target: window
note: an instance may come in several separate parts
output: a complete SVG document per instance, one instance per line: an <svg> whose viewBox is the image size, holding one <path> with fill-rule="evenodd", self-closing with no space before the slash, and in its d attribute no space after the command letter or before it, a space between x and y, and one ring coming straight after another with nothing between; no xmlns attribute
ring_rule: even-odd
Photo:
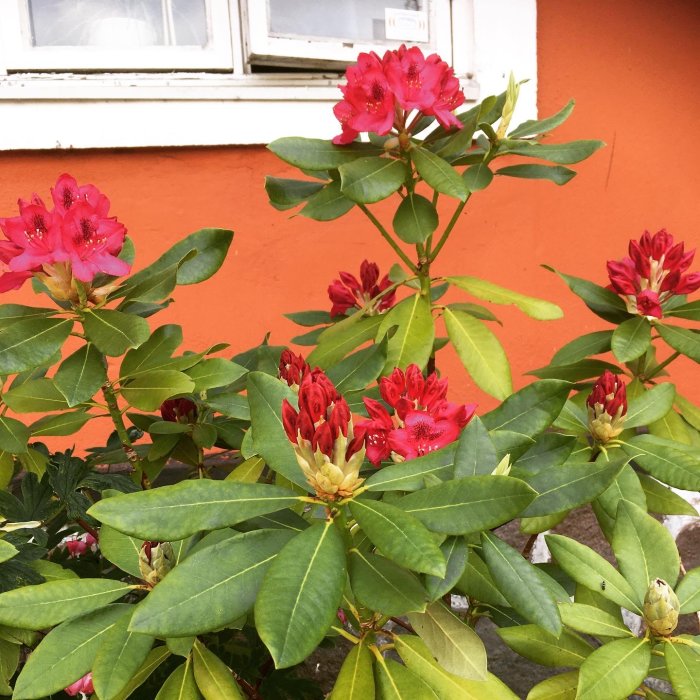
<svg viewBox="0 0 700 700"><path fill-rule="evenodd" d="M503 90L510 70L531 81L522 92L519 119L536 117L536 0L0 0L0 149L28 149L246 144L265 143L283 135L331 137L339 131L330 107L340 98L337 87L346 65L354 61L359 51L383 51L403 43L419 45L426 53L437 52L455 67L470 102Z"/></svg>

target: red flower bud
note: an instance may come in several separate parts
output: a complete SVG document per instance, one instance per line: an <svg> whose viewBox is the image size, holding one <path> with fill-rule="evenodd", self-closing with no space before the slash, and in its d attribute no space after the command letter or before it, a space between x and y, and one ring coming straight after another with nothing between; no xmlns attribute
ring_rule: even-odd
<svg viewBox="0 0 700 700"><path fill-rule="evenodd" d="M164 421L183 423L195 423L198 413L197 406L192 400L185 398L169 399L162 403L160 409L161 415Z"/></svg>

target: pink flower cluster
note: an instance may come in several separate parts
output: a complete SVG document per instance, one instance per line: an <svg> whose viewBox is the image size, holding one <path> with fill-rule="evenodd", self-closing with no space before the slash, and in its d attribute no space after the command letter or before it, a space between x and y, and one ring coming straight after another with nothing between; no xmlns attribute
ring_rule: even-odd
<svg viewBox="0 0 700 700"><path fill-rule="evenodd" d="M339 272L340 279L334 279L328 288L328 296L333 303L330 315L334 317L344 315L348 309L355 307L360 309L369 307L371 301L391 285L388 275L379 280L379 269L376 263L371 263L365 259L360 265L360 281L353 275L347 272ZM374 310L380 312L392 307L395 302L395 290L382 296Z"/></svg>
<svg viewBox="0 0 700 700"><path fill-rule="evenodd" d="M394 411L393 418L381 402L365 397L363 401L371 418L356 425L356 437L365 439L367 457L377 468L383 460L391 458L395 461L401 461L422 456L446 446L458 438L461 430L473 416L477 404L456 404L446 400L448 385L447 379L439 379L435 372L424 378L419 367L412 363L403 371L397 368L390 376L381 379L379 385L381 396Z"/></svg>
<svg viewBox="0 0 700 700"><path fill-rule="evenodd" d="M131 266L117 257L123 245L127 229L114 218L108 216L110 201L93 185L79 185L71 175L62 174L51 191L54 208L49 210L40 197L34 194L31 201L19 200L19 216L0 218L0 228L8 239L0 242L0 292L18 288L37 271L51 274L53 265L64 263L70 265L73 278L90 283L99 272L121 277L129 272Z"/></svg>
<svg viewBox="0 0 700 700"><path fill-rule="evenodd" d="M93 552L97 551L97 541L95 537L89 533L85 533L81 535L73 535L66 538L60 544L64 546L71 558L77 558L89 551Z"/></svg>
<svg viewBox="0 0 700 700"><path fill-rule="evenodd" d="M373 132L386 136L394 127L398 133L408 133L422 115L433 115L444 128L461 128L462 124L451 112L465 102L465 97L452 68L436 54L425 57L418 47L407 48L403 45L397 50L387 51L381 59L375 52L360 53L356 64L347 68L346 75L347 84L340 86L344 99L335 105L334 112L342 127L342 133L334 138L333 142L340 145L350 143L362 132ZM407 117L414 109L419 111L411 123L407 125Z"/></svg>
<svg viewBox="0 0 700 700"><path fill-rule="evenodd" d="M89 673L73 683L64 689L65 693L70 696L76 696L80 693L84 697L93 694L94 690L91 671Z"/></svg>
<svg viewBox="0 0 700 700"><path fill-rule="evenodd" d="M691 293L700 288L700 272L685 274L692 262L695 251L684 252L684 242L674 244L673 236L663 229L652 235L646 230L639 241L631 240L629 244L629 256L619 261L608 261L607 266L611 289L623 296L630 313L659 318L663 316L663 303L673 296Z"/></svg>

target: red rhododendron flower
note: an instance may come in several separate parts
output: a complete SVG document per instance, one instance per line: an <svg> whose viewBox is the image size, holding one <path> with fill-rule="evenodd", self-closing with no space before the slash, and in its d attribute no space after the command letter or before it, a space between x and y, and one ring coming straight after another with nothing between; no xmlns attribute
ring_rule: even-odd
<svg viewBox="0 0 700 700"><path fill-rule="evenodd" d="M685 274L692 262L695 251L684 252L684 242L674 244L672 235L662 229L652 236L647 230L638 241L629 241L629 256L619 261L608 261L607 266L611 289L624 297L629 312L660 319L663 315L663 305L671 296L691 293L700 288L700 272Z"/></svg>
<svg viewBox="0 0 700 700"><path fill-rule="evenodd" d="M361 132L374 132L381 135L389 134L393 128L397 134L409 134L422 115L433 115L444 128L462 128L462 124L451 112L466 101L452 68L435 54L425 57L419 48L402 45L398 50L387 51L381 60L376 53L360 53L356 64L346 70L346 85L340 86L344 99L335 105L334 112L342 127L342 133L332 140L339 145L351 143ZM409 124L409 115L417 110L416 114Z"/></svg>
<svg viewBox="0 0 700 700"><path fill-rule="evenodd" d="M94 690L92 678L92 672L90 672L64 689L65 693L70 696L76 696L79 694L83 694L83 696L91 695L95 692Z"/></svg>
<svg viewBox="0 0 700 700"><path fill-rule="evenodd" d="M603 444L616 437L622 432L624 420L627 410L626 386L617 376L606 369L598 379L586 401L588 409L589 429L595 441Z"/></svg>
<svg viewBox="0 0 700 700"><path fill-rule="evenodd" d="M458 438L462 428L468 423L475 411L476 404L456 404L446 400L447 380L438 378L435 372L425 378L417 365L411 364L405 370L395 369L390 376L381 379L379 385L382 398L394 411L393 418L382 403L369 398L363 398L370 419L357 424L356 433L364 437L368 459L377 467L385 460L391 458L397 461L416 458L446 446Z"/></svg>
<svg viewBox="0 0 700 700"><path fill-rule="evenodd" d="M392 285L387 274L379 281L379 269L376 263L371 263L366 259L361 263L360 272L360 281L353 275L347 272L339 272L340 279L333 280L328 289L328 296L333 303L330 315L334 317L345 314L347 310L354 307L367 310L370 314L383 311L393 306L395 302L395 290L383 295L376 305L371 304L372 300Z"/></svg>
<svg viewBox="0 0 700 700"><path fill-rule="evenodd" d="M24 281L32 276L33 271L22 271L18 272L10 270L9 263L11 260L21 253L21 249L10 241L0 241L0 292L3 292L20 288Z"/></svg>

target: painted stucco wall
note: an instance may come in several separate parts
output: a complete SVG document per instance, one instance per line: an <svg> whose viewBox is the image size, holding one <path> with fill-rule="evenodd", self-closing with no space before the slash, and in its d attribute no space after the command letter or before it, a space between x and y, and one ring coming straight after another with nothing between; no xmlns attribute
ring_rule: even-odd
<svg viewBox="0 0 700 700"><path fill-rule="evenodd" d="M474 197L433 272L447 274L474 274L515 289L558 302L566 316L556 322L537 322L507 308L497 310L505 326L496 329L511 359L516 386L527 383L526 370L545 365L555 350L576 335L610 326L587 311L558 278L540 267L541 263L606 284L605 260L624 256L628 239L664 227L692 248L700 244L697 164L700 160L700 141L697 136L700 95L695 87L700 68L697 38L700 27L700 4L695 0L670 0L664 4L651 0L540 0L538 6L539 115L553 114L573 96L578 104L573 115L557 132L556 139L600 138L609 145L578 167L579 175L563 189L548 183L499 178L488 190ZM233 228L236 233L231 253L219 275L203 284L177 290L176 303L156 318L159 323L174 322L184 326L187 349L198 349L224 340L237 352L259 342L269 330L275 343L284 343L299 330L281 315L287 311L329 307L325 288L341 269L356 273L363 258L375 259L384 271L393 261L392 252L357 210L336 222L318 223L270 208L263 187L264 175L294 176L294 172L261 147L120 151L0 153L0 215L14 215L16 199L35 190L46 196L58 173L69 171L81 182L94 182L112 199L112 211L127 227L137 247L137 269L185 235L206 225ZM475 389L450 349L438 354L438 364L449 378L453 400L478 401L484 411L495 403ZM673 374L691 400L700 401L700 374L696 364L681 359L672 365ZM7 294L3 301L34 303L29 289ZM376 204L378 216L389 210Z"/></svg>

